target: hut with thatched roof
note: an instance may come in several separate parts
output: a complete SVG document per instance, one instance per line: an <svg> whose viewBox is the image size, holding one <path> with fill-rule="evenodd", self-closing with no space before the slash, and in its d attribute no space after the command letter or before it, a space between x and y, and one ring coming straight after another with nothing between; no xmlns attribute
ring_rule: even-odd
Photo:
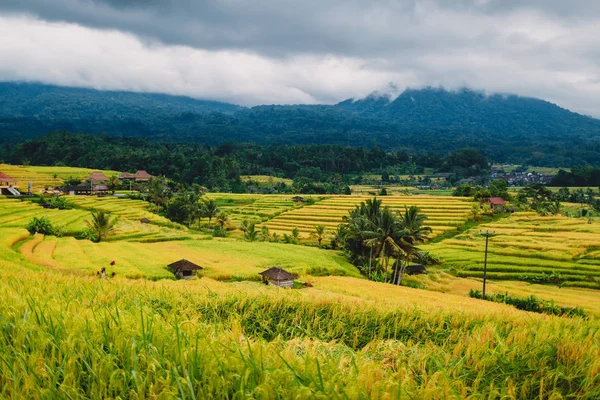
<svg viewBox="0 0 600 400"><path fill-rule="evenodd" d="M131 173L127 172L124 172L120 174L119 177L120 180L133 180L135 179L135 175Z"/></svg>
<svg viewBox="0 0 600 400"><path fill-rule="evenodd" d="M294 282L297 277L295 274L292 274L278 267L272 267L267 270L258 274L262 276L263 283L268 283L272 285L284 288L291 288L294 286Z"/></svg>
<svg viewBox="0 0 600 400"><path fill-rule="evenodd" d="M87 181L92 183L93 185L97 185L103 182L109 181L108 180L108 179L103 172L97 171L95 171L90 174L86 179Z"/></svg>
<svg viewBox="0 0 600 400"><path fill-rule="evenodd" d="M194 271L202 270L203 268L187 260L183 259L170 264L169 263L168 267L178 278L185 279L189 279L195 277Z"/></svg>
<svg viewBox="0 0 600 400"><path fill-rule="evenodd" d="M147 172L148 171L143 170L139 170L134 174L134 178L136 182L144 182L149 180L154 177Z"/></svg>

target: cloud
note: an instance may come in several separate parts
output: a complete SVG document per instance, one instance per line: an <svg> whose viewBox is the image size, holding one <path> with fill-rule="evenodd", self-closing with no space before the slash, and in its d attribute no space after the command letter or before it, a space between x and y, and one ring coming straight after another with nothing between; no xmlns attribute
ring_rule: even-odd
<svg viewBox="0 0 600 400"><path fill-rule="evenodd" d="M600 44L596 28L600 22L600 1L573 0L568 3L556 0L376 0L365 2L356 0L304 1L278 0L228 0L192 1L158 0L58 0L49 5L46 0L4 0L0 6L0 79L37 80L59 84L170 93L222 100L248 105L270 103L332 103L350 97L359 97L394 85L399 89L429 85L455 88L466 86L491 92L507 92L543 98L583 113L599 116L600 82Z"/></svg>
<svg viewBox="0 0 600 400"><path fill-rule="evenodd" d="M361 59L299 55L282 60L269 58L252 53L226 50L213 51L181 46L166 46L159 43L146 43L131 35L116 31L103 31L65 23L52 23L20 17L0 17L0 66L0 80L40 81L69 86L82 86L108 90L127 90L187 95L200 98L208 98L248 105L271 103L308 103L333 102L340 98L366 95L376 87L385 85L392 80L404 80L402 74L365 68L365 62Z"/></svg>

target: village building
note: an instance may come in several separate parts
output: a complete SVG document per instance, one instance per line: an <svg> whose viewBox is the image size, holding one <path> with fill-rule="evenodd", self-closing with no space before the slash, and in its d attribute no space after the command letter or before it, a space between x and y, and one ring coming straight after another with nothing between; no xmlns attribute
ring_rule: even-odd
<svg viewBox="0 0 600 400"><path fill-rule="evenodd" d="M0 173L0 194L8 196L18 196L22 195L14 185L17 181L13 178L1 172Z"/></svg>
<svg viewBox="0 0 600 400"><path fill-rule="evenodd" d="M119 177L120 180L133 180L135 179L135 175L131 173L127 172L124 172L120 174Z"/></svg>
<svg viewBox="0 0 600 400"><path fill-rule="evenodd" d="M86 181L91 182L92 185L97 185L108 181L108 179L103 172L97 171L96 172L92 172L86 179Z"/></svg>
<svg viewBox="0 0 600 400"><path fill-rule="evenodd" d="M492 197L487 200L487 202L492 208L501 207L506 205L506 201L503 199L499 197Z"/></svg>
<svg viewBox="0 0 600 400"><path fill-rule="evenodd" d="M180 260L175 262L168 265L168 267L178 278L183 279L189 279L195 277L195 271L202 270L203 268L185 259Z"/></svg>
<svg viewBox="0 0 600 400"><path fill-rule="evenodd" d="M155 177L147 172L148 171L143 170L139 170L134 173L124 172L119 175L119 179L126 181L133 182L131 181L138 182L146 182L152 178L154 178Z"/></svg>
<svg viewBox="0 0 600 400"><path fill-rule="evenodd" d="M268 283L272 285L284 288L291 288L294 286L294 282L297 277L295 274L292 274L278 267L272 267L267 270L258 274L262 276L263 283Z"/></svg>
<svg viewBox="0 0 600 400"><path fill-rule="evenodd" d="M66 194L78 196L81 195L97 195L101 196L110 194L111 192L108 186L104 185L96 185L88 183L82 183L78 185L67 185L62 188L62 192Z"/></svg>
<svg viewBox="0 0 600 400"><path fill-rule="evenodd" d="M154 178L154 176L153 176L144 170L138 170L134 175L134 180L137 182L145 182L151 179L152 178Z"/></svg>

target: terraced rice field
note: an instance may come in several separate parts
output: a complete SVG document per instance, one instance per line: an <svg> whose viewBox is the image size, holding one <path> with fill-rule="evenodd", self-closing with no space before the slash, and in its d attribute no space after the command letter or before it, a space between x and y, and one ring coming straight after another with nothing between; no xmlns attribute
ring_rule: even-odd
<svg viewBox="0 0 600 400"><path fill-rule="evenodd" d="M83 210L71 209L73 210L49 210L27 201L21 201L17 199L0 198L0 227L20 228L24 228L33 217L40 217L45 216L49 218L53 225L62 227L64 232L68 234L74 234L83 230L85 226L84 220L89 219L90 213Z"/></svg>
<svg viewBox="0 0 600 400"><path fill-rule="evenodd" d="M52 187L62 185L65 179L71 177L79 179L83 179L87 177L93 172L98 170L83 168L55 166L29 166L0 164L0 171L17 180L15 184L23 193L27 190L28 182L32 183L33 191L41 190L45 187ZM104 173L107 177L115 174L119 176L120 172L105 170Z"/></svg>
<svg viewBox="0 0 600 400"><path fill-rule="evenodd" d="M273 232L288 233L294 228L298 228L303 237L308 237L314 230L314 226L318 224L325 225L329 232L333 232L342 221L343 217L347 215L350 210L373 196L332 196L316 203L316 204L287 211L263 223ZM432 227L432 237L455 230L469 219L472 203L469 199L454 197L418 196L387 196L382 198L384 206L388 206L393 209L403 211L405 206L418 206L427 217L426 225Z"/></svg>
<svg viewBox="0 0 600 400"><path fill-rule="evenodd" d="M118 218L117 232L107 240L124 240L149 242L154 241L181 240L200 236L189 234L186 228L167 219L147 211L148 203L141 201L113 198L81 197L67 197L68 201L78 208L68 210L46 209L32 202L0 197L0 228L24 228L33 217L48 217L54 226L60 228L64 235L79 236L86 227L85 221L90 219L92 211L103 210ZM149 225L140 222L140 218L146 218L150 221Z"/></svg>
<svg viewBox="0 0 600 400"><path fill-rule="evenodd" d="M80 197L72 196L67 197L68 202L74 205L78 208L91 211L103 211L109 213L114 216L134 221L138 221L144 218L149 220L152 224L183 229L181 225L174 223L167 219L154 213L149 210L150 205L147 201L124 199L113 197L96 197L84 196Z"/></svg>
<svg viewBox="0 0 600 400"><path fill-rule="evenodd" d="M454 269L459 277L482 277L485 239L479 234L480 230L490 230L497 234L490 239L488 262L488 278L499 280L525 280L529 277L555 273L560 275L564 286L573 286L595 288L600 288L600 223L596 221L590 225L585 218L569 218L561 216L549 216L543 217L531 212L521 212L493 223L482 225L465 233L441 242L424 246L424 248L442 257L446 266Z"/></svg>
<svg viewBox="0 0 600 400"><path fill-rule="evenodd" d="M293 195L266 195L244 194L214 194L210 193L205 197L209 199L213 199L217 202L219 209L227 212L230 218L230 223L235 226L240 225L242 220L246 219L250 222L260 223L275 217L287 211L297 208L302 207L302 204L294 203L292 200Z"/></svg>
<svg viewBox="0 0 600 400"><path fill-rule="evenodd" d="M231 240L191 240L164 241L153 243L140 243L130 240L120 240L98 243L67 237L59 238L40 235L28 236L26 230L13 231L6 239L8 247L20 244L12 250L19 254L12 257L20 256L29 263L46 268L86 275L94 274L103 266L122 277L156 279L174 279L173 274L165 267L170 263L184 258L203 266L202 276L223 280L259 280L258 273L274 265L280 266L292 272L302 275L310 274L316 266L319 274L326 270L329 274L360 277L358 271L336 252L301 246L272 243L253 243ZM115 265L108 268L110 261L115 261Z"/></svg>

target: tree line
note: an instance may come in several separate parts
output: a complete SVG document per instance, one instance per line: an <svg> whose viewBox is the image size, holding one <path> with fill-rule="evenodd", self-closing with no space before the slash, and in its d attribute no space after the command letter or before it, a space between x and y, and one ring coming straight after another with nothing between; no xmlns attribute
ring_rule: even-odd
<svg viewBox="0 0 600 400"><path fill-rule="evenodd" d="M145 169L153 175L163 175L176 182L188 185L197 184L205 187L212 191L233 192L247 192L250 186L239 178L243 175L267 175L292 179L295 185L289 187L272 185L276 192L317 193L343 193L348 185L361 183L361 175L374 174L387 176L424 173L425 168L454 173L457 177L476 175L489 168L487 160L478 150L463 149L443 154L410 153L406 150L390 151L378 147L368 148L332 145L277 145L263 146L254 144L226 143L214 147L197 143L154 142L138 138L127 138L66 132L55 132L38 138L4 146L0 150L0 160L12 164L57 165L126 171Z"/></svg>

